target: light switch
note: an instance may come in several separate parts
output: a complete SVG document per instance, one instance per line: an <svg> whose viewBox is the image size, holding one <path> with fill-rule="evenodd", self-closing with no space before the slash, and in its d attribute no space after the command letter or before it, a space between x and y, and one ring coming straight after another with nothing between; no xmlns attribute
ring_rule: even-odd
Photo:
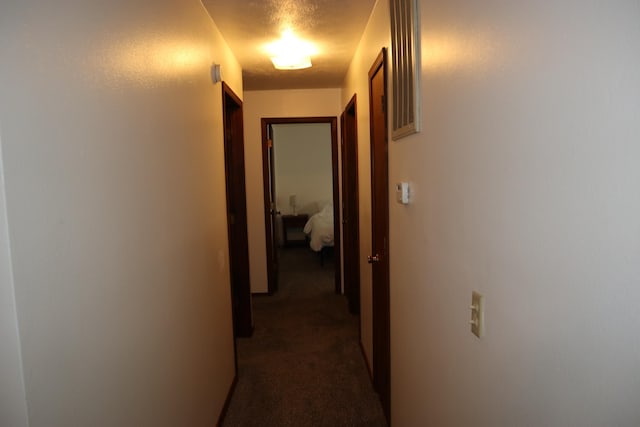
<svg viewBox="0 0 640 427"><path fill-rule="evenodd" d="M396 199L398 203L405 205L409 204L410 200L410 188L408 182L401 182L396 185Z"/></svg>
<svg viewBox="0 0 640 427"><path fill-rule="evenodd" d="M470 307L471 313L471 332L479 338L485 335L484 334L485 325L484 318L484 296L474 291L472 294L472 302Z"/></svg>

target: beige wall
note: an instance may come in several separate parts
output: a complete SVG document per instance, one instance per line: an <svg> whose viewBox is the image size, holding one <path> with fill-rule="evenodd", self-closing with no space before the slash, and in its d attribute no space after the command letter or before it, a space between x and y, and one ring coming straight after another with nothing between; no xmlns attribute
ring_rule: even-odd
<svg viewBox="0 0 640 427"><path fill-rule="evenodd" d="M2 153L2 143L0 138L0 344L0 426L27 426L27 408L22 365L16 307L14 284L13 279L6 212L6 205Z"/></svg>
<svg viewBox="0 0 640 427"><path fill-rule="evenodd" d="M339 116L341 111L340 98L340 89L312 89L308 90L246 91L244 97L245 157L250 261L251 287L253 293L265 293L268 289L266 263L266 248L264 218L264 206L262 158L261 143L261 118L278 117L292 117Z"/></svg>
<svg viewBox="0 0 640 427"><path fill-rule="evenodd" d="M640 421L638 367L640 343L637 339L640 266L640 167L640 56L640 8L637 1L591 2L445 2L421 0L423 132L390 144L390 184L409 180L415 197L407 208L392 201L390 211L392 368L392 416L394 425L483 426L514 425L637 425ZM366 108L365 73L385 39L374 38L384 28L378 22L368 29L345 84L344 100L357 90L360 113ZM486 336L480 341L469 332L470 300L473 289L486 296ZM368 135L365 122L360 123L362 207L368 209ZM366 245L368 212L363 211L363 241ZM370 282L366 266L362 273L363 285ZM377 7L387 8L386 1L380 0Z"/></svg>
<svg viewBox="0 0 640 427"><path fill-rule="evenodd" d="M5 237L0 240L0 293L3 310L2 344L3 351L2 376L5 369L5 343L22 354L30 426L214 425L233 379L234 365L227 244L220 86L210 83L209 65L221 62L225 79L238 94L242 94L241 69L199 1L118 1L99 4L64 0L52 3L28 0L3 2L0 11L0 108L2 163L5 181L7 223L4 200L0 205L0 234L9 225L10 259ZM11 308L12 289L15 293L21 348L15 349L15 338L5 336L5 307ZM21 404L12 416L18 426L26 425ZM11 393L19 398L19 373L14 372L17 386ZM2 378L2 397L9 388ZM9 261L13 270L13 281L7 271ZM3 411L0 424L6 425Z"/></svg>
<svg viewBox="0 0 640 427"><path fill-rule="evenodd" d="M318 212L324 205L333 201L333 190L331 124L326 123L305 123L301 124L281 124L273 126L274 156L277 208L283 215L292 213L290 198L292 194L296 195L297 212L311 214Z"/></svg>

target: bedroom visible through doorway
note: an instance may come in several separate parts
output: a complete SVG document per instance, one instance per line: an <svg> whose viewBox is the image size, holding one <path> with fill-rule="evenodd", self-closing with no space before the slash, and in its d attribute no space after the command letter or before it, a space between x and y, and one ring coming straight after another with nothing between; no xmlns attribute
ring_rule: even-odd
<svg viewBox="0 0 640 427"><path fill-rule="evenodd" d="M263 156L265 191L265 223L267 230L267 261L269 272L269 293L274 294L278 289L279 252L304 249L316 254L318 262L321 266L326 263L328 268L335 267L335 292L341 292L339 260L340 256L339 231L337 214L338 202L337 143L336 118L332 117L314 118L285 118L263 119Z"/></svg>

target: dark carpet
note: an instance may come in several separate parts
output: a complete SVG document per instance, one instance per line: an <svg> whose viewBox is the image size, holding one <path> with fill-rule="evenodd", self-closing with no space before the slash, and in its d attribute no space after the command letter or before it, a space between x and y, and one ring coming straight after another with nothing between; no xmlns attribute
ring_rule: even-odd
<svg viewBox="0 0 640 427"><path fill-rule="evenodd" d="M359 344L359 318L348 313L346 299L334 292L333 260L327 260L322 268L317 254L306 248L291 248L281 251L279 292L272 296L258 296L253 298L253 306L255 330L252 338L237 339L238 381L223 423L223 427L244 426L331 426L387 426L379 400L372 386Z"/></svg>

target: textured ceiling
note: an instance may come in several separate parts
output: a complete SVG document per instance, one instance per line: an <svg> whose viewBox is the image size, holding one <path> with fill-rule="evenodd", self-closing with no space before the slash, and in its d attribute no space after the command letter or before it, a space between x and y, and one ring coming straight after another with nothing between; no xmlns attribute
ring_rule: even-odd
<svg viewBox="0 0 640 427"><path fill-rule="evenodd" d="M376 0L203 0L203 3L243 68L244 90L257 90L340 87L342 83L349 64L365 27L374 4ZM319 50L317 55L312 56L313 67L303 70L275 70L268 55L263 51L265 45L278 39L285 28L292 28L298 36L316 44Z"/></svg>

